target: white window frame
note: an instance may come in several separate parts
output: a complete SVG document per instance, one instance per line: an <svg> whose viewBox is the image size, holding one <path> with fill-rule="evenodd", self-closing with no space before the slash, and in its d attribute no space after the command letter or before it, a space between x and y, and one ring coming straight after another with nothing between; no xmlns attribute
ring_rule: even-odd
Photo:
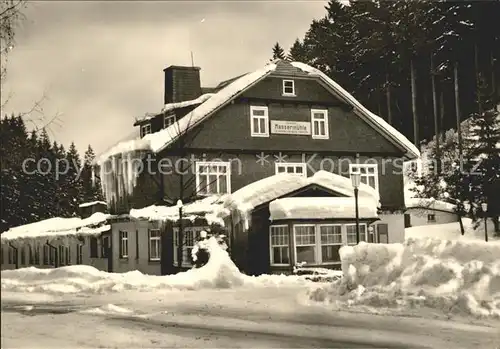
<svg viewBox="0 0 500 349"><path fill-rule="evenodd" d="M209 228L205 227L185 227L183 231L184 242L188 242L192 241L192 245L188 245L184 243L182 248L183 252L182 267L192 267L192 261L191 252L197 242L197 238L200 232ZM178 266L177 258L178 252L179 231L179 227L173 227L173 265ZM187 239L187 233L191 233L190 239Z"/></svg>
<svg viewBox="0 0 500 349"><path fill-rule="evenodd" d="M159 229L150 229L149 232L149 256L148 256L150 261L160 261L161 259L161 233ZM152 252L153 250L153 244L155 244L157 248L156 250L158 254L157 256L153 256ZM158 234L158 235L153 236L152 232L153 233Z"/></svg>
<svg viewBox="0 0 500 349"><path fill-rule="evenodd" d="M268 107L266 106L250 106L250 123L251 137L269 137L269 116ZM254 119L257 119L259 122L259 127L260 129L260 120L264 120L264 130L259 130L261 129L257 130L262 132L256 132L258 131L254 129ZM254 111L264 111L264 115L254 115Z"/></svg>
<svg viewBox="0 0 500 349"><path fill-rule="evenodd" d="M128 232L126 231L119 231L119 242L120 246L119 253L119 258L124 259L128 258L129 254L128 253Z"/></svg>
<svg viewBox="0 0 500 349"><path fill-rule="evenodd" d="M163 120L163 128L167 128L168 127L176 122L176 115L174 114L166 114L168 115L164 115ZM168 123L167 121L168 119Z"/></svg>
<svg viewBox="0 0 500 349"><path fill-rule="evenodd" d="M284 79L282 82L282 95L285 96L296 96L295 83L295 81L290 79ZM287 92L286 89L291 87L289 86L285 86L288 84L286 83L291 83L291 86L292 92Z"/></svg>
<svg viewBox="0 0 500 349"><path fill-rule="evenodd" d="M283 225L270 225L269 230L269 241L270 251L269 249L270 255L270 265L273 266L289 266L292 260L290 241L290 237L289 226L285 224ZM273 240L272 237L273 229L271 228L286 228L288 243L289 244L273 244ZM289 263L276 263L275 264L273 256L274 258L273 248L282 248L286 247L288 249L288 253Z"/></svg>
<svg viewBox="0 0 500 349"><path fill-rule="evenodd" d="M302 162L298 163L286 162L276 162L275 165L275 174L293 174L305 177L307 177L307 167L306 163L302 163ZM286 171L289 167L293 167L295 172L291 173ZM278 172L279 168L285 168L285 172ZM301 168L302 169L302 173L297 173L297 168Z"/></svg>
<svg viewBox="0 0 500 349"><path fill-rule="evenodd" d="M332 265L341 263L340 256L339 254L339 261L334 262L330 261L326 262L323 262L323 254L322 247L325 246L343 246L345 245L344 240L344 236L342 226L342 224L336 224L332 223L330 224L318 224L317 226L319 241L318 239L319 247L319 252L321 259L321 264L324 265L332 264ZM321 227L339 227L340 229L340 243L322 243L321 238Z"/></svg>
<svg viewBox="0 0 500 349"><path fill-rule="evenodd" d="M83 244L77 244L76 257L76 264L78 265L83 264Z"/></svg>
<svg viewBox="0 0 500 349"><path fill-rule="evenodd" d="M298 256L297 251L297 247L308 246L313 246L315 251L314 255L315 259L314 264L321 264L320 261L319 257L320 251L318 251L318 236L316 226L316 224L293 224L293 231L294 251L295 263L302 263L304 262L300 261L297 260ZM299 227L313 227L314 233L314 244L304 244L298 245L297 240L296 228L298 228ZM305 264L307 265L307 261Z"/></svg>
<svg viewBox="0 0 500 349"><path fill-rule="evenodd" d="M140 134L141 138L142 138L148 134L151 134L151 123L147 123L140 126Z"/></svg>
<svg viewBox="0 0 500 349"><path fill-rule="evenodd" d="M371 188L371 185L369 185L369 178L372 177L374 178L375 187L374 189L378 191L379 191L378 165L376 164L349 164L349 175L351 178L353 173L359 173L361 177L361 183L368 184ZM365 174L361 174L361 168L365 168L366 169ZM369 169L374 169L373 174L369 173ZM365 181L367 182L363 182L363 179L367 180Z"/></svg>
<svg viewBox="0 0 500 349"><path fill-rule="evenodd" d="M329 139L329 133L328 110L326 109L311 109L311 134L313 139ZM321 123L323 121L324 125L325 134L315 134L315 122ZM316 117L315 114L322 114L323 116L321 119ZM319 126L318 129L319 131Z"/></svg>
<svg viewBox="0 0 500 349"><path fill-rule="evenodd" d="M345 235L346 237L345 241L345 245L352 246L356 245L356 224L354 223L346 223L345 226ZM368 242L368 225L365 223L359 223L360 231L360 242L365 241L363 242ZM349 243L348 239L348 235L347 228L348 227L350 226L354 227L354 242ZM365 236L363 240L362 238L362 233L361 231L363 225L364 226Z"/></svg>
<svg viewBox="0 0 500 349"><path fill-rule="evenodd" d="M195 167L196 185L197 195L207 196L217 194L231 194L231 166L230 162L214 161L197 161ZM210 173L201 173L200 167L205 166L209 169L212 166L221 166L225 167L225 172L216 172L217 177L216 184L217 188L217 192L212 193L208 192L208 188L210 188L209 177ZM221 193L220 185L221 177L225 178L226 186L226 193ZM207 177L202 180L201 176Z"/></svg>

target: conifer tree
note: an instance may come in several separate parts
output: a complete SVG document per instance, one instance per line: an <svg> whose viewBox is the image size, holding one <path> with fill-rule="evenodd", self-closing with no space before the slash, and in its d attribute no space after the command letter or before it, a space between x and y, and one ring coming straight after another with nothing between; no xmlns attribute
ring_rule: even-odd
<svg viewBox="0 0 500 349"><path fill-rule="evenodd" d="M278 42L276 42L276 43L273 47L272 52L273 50L273 55L271 61L275 60L276 59L285 59L285 52Z"/></svg>
<svg viewBox="0 0 500 349"><path fill-rule="evenodd" d="M99 177L94 175L92 170L94 165L95 154L90 144L88 147L84 155L84 160L82 172L82 182L84 194L84 202L100 201L104 201Z"/></svg>

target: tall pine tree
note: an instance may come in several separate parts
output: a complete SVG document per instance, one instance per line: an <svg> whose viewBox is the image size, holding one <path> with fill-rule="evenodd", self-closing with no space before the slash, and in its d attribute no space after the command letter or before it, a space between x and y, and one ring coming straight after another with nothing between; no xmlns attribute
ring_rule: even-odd
<svg viewBox="0 0 500 349"><path fill-rule="evenodd" d="M285 52L278 42L274 45L272 50L273 54L271 61L275 60L276 59L285 59Z"/></svg>

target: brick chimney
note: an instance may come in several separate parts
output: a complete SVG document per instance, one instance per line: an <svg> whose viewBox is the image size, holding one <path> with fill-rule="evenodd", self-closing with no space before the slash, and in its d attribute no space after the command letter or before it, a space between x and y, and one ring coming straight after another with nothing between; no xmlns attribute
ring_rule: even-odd
<svg viewBox="0 0 500 349"><path fill-rule="evenodd" d="M200 76L200 68L196 67L176 66L172 65L164 69L165 80L164 97L164 104L180 102L183 101L195 99L202 95Z"/></svg>

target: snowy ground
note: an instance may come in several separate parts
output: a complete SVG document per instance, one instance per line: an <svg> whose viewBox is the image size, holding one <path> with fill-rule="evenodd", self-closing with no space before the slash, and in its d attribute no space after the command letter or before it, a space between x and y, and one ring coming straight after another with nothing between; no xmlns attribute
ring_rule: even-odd
<svg viewBox="0 0 500 349"><path fill-rule="evenodd" d="M212 257L207 267L174 276L153 277L134 272L123 274L108 274L86 266L65 267L49 271L30 268L2 272L2 319L1 348L93 348L228 347L291 348L307 347L334 348L497 348L500 344L500 320L492 312L487 314L484 310L498 307L500 282L497 245L478 242L472 247L464 242L437 242L422 240L418 244L362 245L342 249L344 276L341 281L329 283L312 283L296 277L267 276L254 278L240 274L223 251L212 244ZM472 296L479 304L454 302L453 293ZM415 293L429 297L433 302L403 303ZM463 259L475 259L475 272L452 253L458 253ZM461 311L446 311L442 306L444 299ZM456 282L465 275L469 277L468 282ZM443 284L450 286L443 291Z"/></svg>

